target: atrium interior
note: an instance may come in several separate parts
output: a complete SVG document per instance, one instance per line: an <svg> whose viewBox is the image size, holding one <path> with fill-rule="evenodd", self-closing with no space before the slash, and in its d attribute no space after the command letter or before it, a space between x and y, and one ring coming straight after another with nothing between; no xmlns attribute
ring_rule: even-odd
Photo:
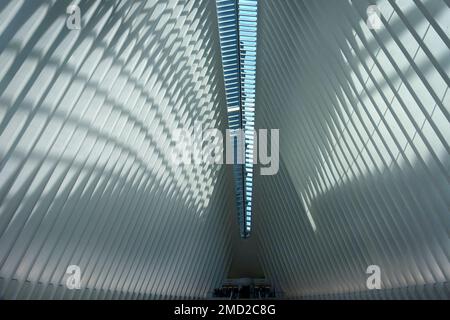
<svg viewBox="0 0 450 320"><path fill-rule="evenodd" d="M450 299L450 1L444 0L63 0L1 0L0 5L0 299Z"/></svg>

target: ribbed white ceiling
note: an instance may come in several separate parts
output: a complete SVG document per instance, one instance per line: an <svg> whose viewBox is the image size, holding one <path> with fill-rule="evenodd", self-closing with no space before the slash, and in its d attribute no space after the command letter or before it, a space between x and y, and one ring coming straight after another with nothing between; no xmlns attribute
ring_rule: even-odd
<svg viewBox="0 0 450 320"><path fill-rule="evenodd" d="M231 259L231 225L234 221L233 189L231 173L223 166L173 166L169 145L174 129L194 126L196 120L208 127L225 128L226 109L215 6L213 1L80 1L82 30L66 29L66 9L71 1L1 1L0 8L0 298L120 298L205 297L225 279ZM81 290L67 290L66 285L68 265L78 265L81 270Z"/></svg>
<svg viewBox="0 0 450 320"><path fill-rule="evenodd" d="M255 231L260 243L260 257L265 273L276 287L288 297L319 297L450 298L450 240L450 163L449 150L450 132L449 115L450 103L449 82L450 66L449 43L450 11L448 1L409 1L320 0L310 1L260 1L259 14L257 75L256 128L280 128L280 172L275 177L257 176L255 180ZM371 31L366 24L366 10L370 4L378 4L382 23L381 29ZM378 265L381 269L382 290L367 291L368 265Z"/></svg>
<svg viewBox="0 0 450 320"><path fill-rule="evenodd" d="M173 129L194 126L198 120L207 128L227 128L227 108L215 1L182 0L80 1L82 30L68 30L66 24L68 0L0 1L0 298L204 298L227 277L232 257L246 256L245 249L258 254L263 270L256 269L257 263L235 261L230 273L264 274L281 295L302 298L450 298L450 214L450 98L448 94L450 69L450 4L448 0L313 0L266 0L258 2L258 29L255 128L280 128L280 170L275 176L261 176L255 167L252 242L233 252L233 235L238 236L232 167L223 165L175 165L171 159ZM367 266L379 265L383 290L366 290ZM382 15L380 30L370 30L366 24L368 5L377 4ZM81 267L81 290L69 290L66 286L68 265Z"/></svg>

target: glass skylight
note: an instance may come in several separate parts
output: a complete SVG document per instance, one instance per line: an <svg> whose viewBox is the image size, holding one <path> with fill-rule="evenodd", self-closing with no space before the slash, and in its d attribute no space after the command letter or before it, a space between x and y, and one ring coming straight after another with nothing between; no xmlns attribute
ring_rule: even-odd
<svg viewBox="0 0 450 320"><path fill-rule="evenodd" d="M252 218L253 164L255 107L256 54L257 24L257 0L216 0L224 77L227 103L228 121L231 139L235 152L243 149L244 163L235 162L233 170L235 182L236 203L241 236L245 238L250 235ZM242 129L245 133L242 140L240 133Z"/></svg>

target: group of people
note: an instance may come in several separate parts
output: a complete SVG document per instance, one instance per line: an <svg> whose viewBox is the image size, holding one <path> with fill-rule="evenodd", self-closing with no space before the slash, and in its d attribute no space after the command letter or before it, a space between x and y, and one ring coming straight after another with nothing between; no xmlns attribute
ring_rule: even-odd
<svg viewBox="0 0 450 320"><path fill-rule="evenodd" d="M275 294L274 293L269 286L224 286L214 290L214 297L218 298L241 299L259 299L274 298Z"/></svg>

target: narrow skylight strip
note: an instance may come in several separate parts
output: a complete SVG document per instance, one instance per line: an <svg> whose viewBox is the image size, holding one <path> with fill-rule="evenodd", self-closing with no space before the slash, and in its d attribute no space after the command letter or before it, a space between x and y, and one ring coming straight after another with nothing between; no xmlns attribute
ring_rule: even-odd
<svg viewBox="0 0 450 320"><path fill-rule="evenodd" d="M224 74L228 119L228 125L231 130L230 134L231 142L236 154L243 147L239 142L239 134L238 130L242 129L242 124L240 76L240 61L238 42L238 8L236 0L216 0L222 60ZM244 185L244 168L242 164L237 164L237 159L235 158L233 167L236 201L237 214L240 227L240 232L241 236L245 236L245 197L243 185Z"/></svg>
<svg viewBox="0 0 450 320"><path fill-rule="evenodd" d="M252 201L253 179L253 160L254 140L253 131L254 133L255 97L256 62L257 22L257 0L238 0L238 10L239 14L238 22L239 40L240 62L241 96L241 105L243 117L243 126L245 133L245 164L244 168L245 202L245 235L250 235L252 224Z"/></svg>
<svg viewBox="0 0 450 320"><path fill-rule="evenodd" d="M243 164L235 161L234 169L236 201L241 237L247 238L251 233L252 213L253 165L255 104L256 54L257 10L257 0L216 0L218 16L219 32L224 73L229 129L236 129L231 131L231 139L236 154L238 150L243 150ZM243 130L246 134L240 134L239 130Z"/></svg>

